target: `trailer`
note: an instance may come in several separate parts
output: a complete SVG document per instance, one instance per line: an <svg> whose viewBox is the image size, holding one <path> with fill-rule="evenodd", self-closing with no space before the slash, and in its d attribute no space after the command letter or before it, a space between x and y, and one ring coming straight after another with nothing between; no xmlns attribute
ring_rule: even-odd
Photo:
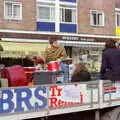
<svg viewBox="0 0 120 120"><path fill-rule="evenodd" d="M75 60L80 60L85 62L89 69L92 74L92 81L75 83L51 84L46 84L29 86L17 87L0 87L0 120L19 120L35 118L43 119L47 119L53 116L60 115L64 115L69 113L84 112L89 111L87 112L94 111L94 120L120 120L120 84L116 83L116 81L104 80L100 80L96 75L99 71L101 60L101 55L104 44L105 41L111 39L119 40L120 37L110 36L90 35L74 34L70 34L44 33L40 33L32 32L34 33L29 32L19 33L15 31L7 31L8 34L17 34L29 36L29 34L33 34L32 38L33 40L32 42L30 38L25 40L21 39L13 38L2 38L1 41L2 45L9 44L11 42L16 45L17 42L22 43L27 42L25 43L34 42L39 43L43 42L44 43L48 43L48 38L52 36L56 37L59 41L59 42L65 46L68 53L70 57L76 55ZM23 50L21 53L17 50L17 46L15 51L11 54L7 51L1 52L2 57L6 57L8 55L14 56L15 54L23 57ZM0 31L3 35L5 31ZM39 38L43 40L35 40L39 37ZM9 51L9 46L5 46ZM34 51L31 52L35 55ZM72 48L72 54L70 53ZM34 49L37 46L35 45Z"/></svg>
<svg viewBox="0 0 120 120"><path fill-rule="evenodd" d="M39 117L41 118L64 114L91 110L95 110L95 120L120 120L120 106L119 108L120 102L120 86L119 86L112 82L108 80L102 81L104 80L96 80L98 81L82 82L79 83L61 84L41 85L29 87L22 87L4 88L0 88L0 120L17 120L35 118ZM104 112L104 115L100 116L100 111L104 109L107 109L107 112Z"/></svg>

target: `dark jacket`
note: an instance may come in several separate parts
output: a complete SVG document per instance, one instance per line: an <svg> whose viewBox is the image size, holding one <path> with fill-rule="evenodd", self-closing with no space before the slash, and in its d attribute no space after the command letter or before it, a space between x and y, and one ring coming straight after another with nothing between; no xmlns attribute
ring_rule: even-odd
<svg viewBox="0 0 120 120"><path fill-rule="evenodd" d="M102 57L101 73L101 79L105 79L116 80L120 80L120 49L114 48L110 48L108 49L107 49L103 52Z"/></svg>
<svg viewBox="0 0 120 120"><path fill-rule="evenodd" d="M80 73L73 76L72 77L71 83L72 82L81 82L82 81L83 82L92 80L91 79L91 77L89 72L80 72Z"/></svg>

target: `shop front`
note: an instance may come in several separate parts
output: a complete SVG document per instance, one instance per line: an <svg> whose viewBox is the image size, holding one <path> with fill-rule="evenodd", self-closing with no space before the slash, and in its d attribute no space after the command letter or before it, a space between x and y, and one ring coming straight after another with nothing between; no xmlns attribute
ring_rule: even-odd
<svg viewBox="0 0 120 120"><path fill-rule="evenodd" d="M61 44L63 44L67 49L69 54L72 56L74 64L75 63L84 63L88 70L92 75L92 79L99 79L99 75L101 63L102 55L102 50L104 49L105 43L106 42L82 42L72 41L68 41L66 42L61 42Z"/></svg>
<svg viewBox="0 0 120 120"><path fill-rule="evenodd" d="M25 60L27 55L28 56L43 56L45 50L48 45L48 43L32 43L28 42L30 43L26 42L2 42L4 41L0 42L1 46L3 47L3 51L1 51L1 65L2 63L6 65L6 66L10 66L14 64L19 64L25 66L29 66L32 64L28 65L27 60Z"/></svg>

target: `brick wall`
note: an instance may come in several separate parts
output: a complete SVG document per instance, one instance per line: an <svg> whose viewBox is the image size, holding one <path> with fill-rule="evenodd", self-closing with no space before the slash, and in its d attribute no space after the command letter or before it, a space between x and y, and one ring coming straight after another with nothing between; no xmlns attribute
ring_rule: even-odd
<svg viewBox="0 0 120 120"><path fill-rule="evenodd" d="M117 0L78 0L78 33L95 34L113 35L115 35L115 1ZM3 4L4 0L0 0L0 29L5 29L22 30L27 30L32 31L36 30L36 0L21 0L22 2L22 8L23 14L22 14L23 19L21 20L4 20L4 11ZM90 26L90 10L97 10L104 11L105 15L105 26L103 27L96 27ZM14 0L16 1L18 0Z"/></svg>
<svg viewBox="0 0 120 120"><path fill-rule="evenodd" d="M28 30L35 31L36 29L36 0L19 0L20 1L22 2L22 20L5 20L4 17L4 0L0 0L0 29L5 29L20 30ZM17 1L18 1L18 0L14 0Z"/></svg>
<svg viewBox="0 0 120 120"><path fill-rule="evenodd" d="M116 8L120 8L120 0L116 0Z"/></svg>
<svg viewBox="0 0 120 120"><path fill-rule="evenodd" d="M115 0L78 0L78 32L80 33L91 34L95 34L110 35L115 35ZM94 27L90 25L90 10L99 10L104 12L105 16L105 23L104 27Z"/></svg>

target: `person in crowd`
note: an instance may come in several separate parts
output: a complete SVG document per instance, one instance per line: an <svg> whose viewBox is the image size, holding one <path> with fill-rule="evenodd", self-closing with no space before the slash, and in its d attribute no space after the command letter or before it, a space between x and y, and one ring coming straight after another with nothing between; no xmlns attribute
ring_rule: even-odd
<svg viewBox="0 0 120 120"><path fill-rule="evenodd" d="M50 47L49 47L45 50L44 57L45 62L47 63L51 61L53 61L62 60L66 58L67 56L65 49L62 45L58 44L58 42L55 38L51 38L49 41Z"/></svg>
<svg viewBox="0 0 120 120"><path fill-rule="evenodd" d="M56 39L56 38L53 37L49 39L49 41L50 47L49 47L45 50L44 57L45 63L48 63L52 61L56 61L60 62L60 67L63 72L63 80L61 80L65 83L67 83L69 78L68 73L69 75L69 69L67 64L64 64L63 60L67 58L67 54L65 48L61 45L60 45Z"/></svg>
<svg viewBox="0 0 120 120"><path fill-rule="evenodd" d="M39 67L42 69L44 69L44 62L43 58L42 58L38 56L32 56L28 55L25 57L25 61L26 59L28 64L29 61L29 65L31 61L31 65L33 62L34 66Z"/></svg>
<svg viewBox="0 0 120 120"><path fill-rule="evenodd" d="M87 69L83 63L78 63L80 64L76 64L76 67L73 73L72 77L71 82L80 82L83 81L81 82L90 81L91 80L91 76Z"/></svg>
<svg viewBox="0 0 120 120"><path fill-rule="evenodd" d="M102 54L102 61L100 75L101 73L101 79L117 80L120 80L120 48L119 50L116 46L116 42L113 40L108 40L105 45L105 48Z"/></svg>

